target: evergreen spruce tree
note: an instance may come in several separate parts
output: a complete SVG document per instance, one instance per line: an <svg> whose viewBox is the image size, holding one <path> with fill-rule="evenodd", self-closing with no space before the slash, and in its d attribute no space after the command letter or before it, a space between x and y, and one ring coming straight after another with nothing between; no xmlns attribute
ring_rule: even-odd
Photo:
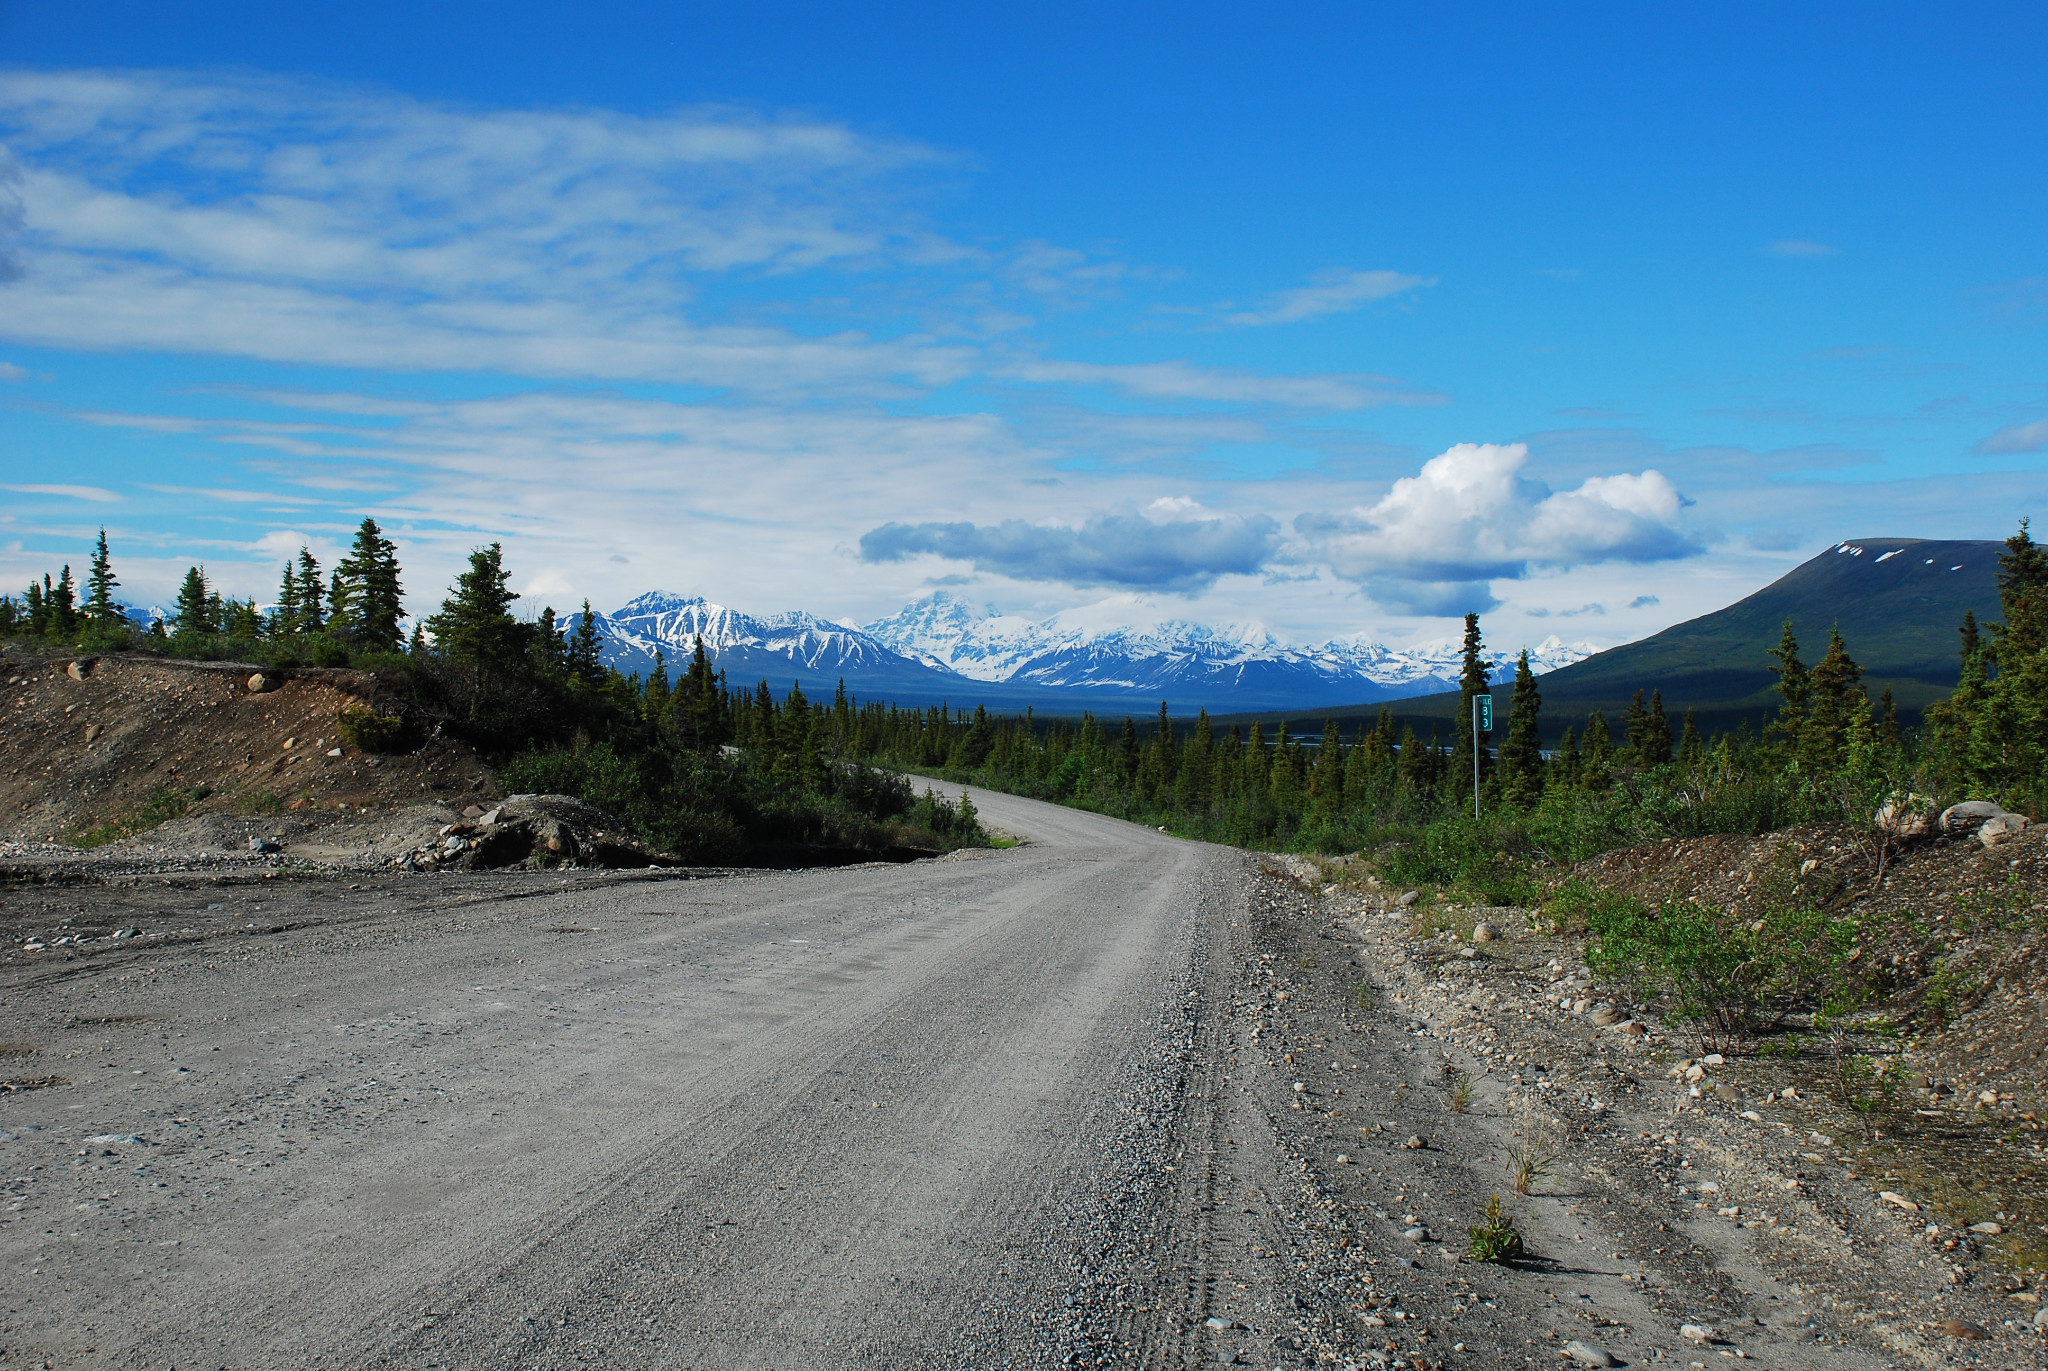
<svg viewBox="0 0 2048 1371"><path fill-rule="evenodd" d="M1402 783L1415 792L1426 793L1434 786L1433 761L1412 726L1403 725L1397 746L1397 776Z"/></svg>
<svg viewBox="0 0 2048 1371"><path fill-rule="evenodd" d="M338 566L330 575L327 592L327 632L336 635L346 635L354 608L350 602L351 587Z"/></svg>
<svg viewBox="0 0 2048 1371"><path fill-rule="evenodd" d="M365 649L396 652L401 645L402 593L395 544L385 536L372 518L363 519L348 555L336 567L329 614L346 636Z"/></svg>
<svg viewBox="0 0 2048 1371"><path fill-rule="evenodd" d="M55 585L47 588L48 612L52 633L62 641L68 643L75 641L80 627L77 609L76 587L68 564L63 567Z"/></svg>
<svg viewBox="0 0 2048 1371"><path fill-rule="evenodd" d="M214 611L219 598L212 593L201 567L192 565L183 581L176 600L173 613L179 635L213 635L219 632L219 623Z"/></svg>
<svg viewBox="0 0 2048 1371"><path fill-rule="evenodd" d="M46 637L51 633L49 602L47 591L49 579L46 574L41 584L31 578L24 596L24 614L27 632L39 637Z"/></svg>
<svg viewBox="0 0 2048 1371"><path fill-rule="evenodd" d="M263 636L263 620L255 602L253 598L246 601L226 600L223 607L223 634L233 641L253 643Z"/></svg>
<svg viewBox="0 0 2048 1371"><path fill-rule="evenodd" d="M125 614L114 598L113 593L120 584L113 573L105 530L103 526L99 531L89 570L85 614L92 641L98 646L113 646L125 642L129 625Z"/></svg>
<svg viewBox="0 0 2048 1371"><path fill-rule="evenodd" d="M271 617L271 633L282 640L303 634L303 614L300 603L300 585L291 562L288 558L284 565L276 604Z"/></svg>
<svg viewBox="0 0 2048 1371"><path fill-rule="evenodd" d="M1780 698L1777 719L1766 729L1765 740L1778 739L1795 755L1810 711L1811 695L1808 673L1799 657L1799 650L1791 619L1783 623L1779 646L1767 653L1777 663L1771 669L1779 678L1776 688Z"/></svg>
<svg viewBox="0 0 2048 1371"><path fill-rule="evenodd" d="M295 632L313 636L325 630L327 618L324 607L323 584L319 566L309 549L302 546L298 559Z"/></svg>
<svg viewBox="0 0 2048 1371"><path fill-rule="evenodd" d="M1240 790L1247 795L1263 795L1268 793L1270 784L1270 750L1262 723L1254 721L1250 729L1241 767Z"/></svg>
<svg viewBox="0 0 2048 1371"><path fill-rule="evenodd" d="M1519 654L1509 712L1507 736L1501 746L1498 759L1500 787L1503 798L1513 805L1533 805L1542 794L1544 761L1541 753L1539 727L1541 696L1525 647Z"/></svg>
<svg viewBox="0 0 2048 1371"><path fill-rule="evenodd" d="M1447 790L1450 795L1463 797L1465 809L1470 808L1474 775L1474 700L1491 689L1478 613L1467 613L1465 620L1458 717L1455 723ZM1492 734L1488 731L1480 733L1477 738L1480 783L1484 784L1492 769L1489 751Z"/></svg>
<svg viewBox="0 0 2048 1371"><path fill-rule="evenodd" d="M1638 753L1639 765L1654 767L1669 764L1673 757L1673 741L1671 729L1662 704L1661 691L1653 689L1648 717L1644 729L1642 746Z"/></svg>
<svg viewBox="0 0 2048 1371"><path fill-rule="evenodd" d="M1677 749L1677 761L1690 772L1696 772L1706 761L1706 747L1696 727L1694 710L1689 706L1684 713L1682 730Z"/></svg>
<svg viewBox="0 0 2048 1371"><path fill-rule="evenodd" d="M1607 790L1612 780L1612 768L1616 761L1610 729L1603 712L1595 710L1589 715L1585 735L1585 742L1580 769L1581 783L1584 789L1595 792Z"/></svg>
<svg viewBox="0 0 2048 1371"><path fill-rule="evenodd" d="M641 696L642 718L658 726L671 707L673 693L663 650L657 646L654 667L642 689ZM769 695L766 680L759 683L757 703L764 707L763 713L772 714L772 699Z"/></svg>
<svg viewBox="0 0 2048 1371"><path fill-rule="evenodd" d="M1849 731L1859 718L1867 725L1870 710L1866 694L1860 684L1862 670L1849 655L1838 629L1833 629L1827 651L1806 675L1806 708L1795 742L1795 753L1803 768L1815 775L1830 774L1844 763L1849 745Z"/></svg>
<svg viewBox="0 0 2048 1371"><path fill-rule="evenodd" d="M425 623L437 652L467 669L470 679L470 713L472 720L480 716L487 687L521 660L528 645L529 632L509 611L518 594L509 591L509 574L504 568L500 543L472 551L468 569L462 573L439 611ZM397 625L391 623L391 646L397 645Z"/></svg>
<svg viewBox="0 0 2048 1371"><path fill-rule="evenodd" d="M1175 785L1175 806L1181 813L1194 815L1204 815L1210 807L1215 753L1214 726L1205 710L1198 711L1196 724L1181 758Z"/></svg>
<svg viewBox="0 0 2048 1371"><path fill-rule="evenodd" d="M1578 742L1571 727L1567 726L1562 734L1554 756L1547 769L1549 786L1563 790L1578 789L1581 784L1581 757Z"/></svg>
<svg viewBox="0 0 2048 1371"><path fill-rule="evenodd" d="M1624 711L1622 722L1622 742L1615 760L1624 765L1640 767L1649 765L1645 755L1650 727L1650 712L1645 701L1645 691L1636 690Z"/></svg>

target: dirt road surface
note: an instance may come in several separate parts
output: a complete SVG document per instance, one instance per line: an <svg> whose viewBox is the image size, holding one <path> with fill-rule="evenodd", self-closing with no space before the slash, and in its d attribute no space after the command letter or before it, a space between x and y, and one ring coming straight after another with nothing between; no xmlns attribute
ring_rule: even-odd
<svg viewBox="0 0 2048 1371"><path fill-rule="evenodd" d="M1070 810L977 794L985 819L1025 845L906 865L716 876L599 873L301 878L198 874L1 890L0 1167L0 1367L524 1367L1487 1366L1590 1364L1926 1365L1958 1356L1936 1336L1910 1348L1759 1268L1738 1225L1681 1232L1679 1200L1631 1198L1584 1143L1540 1212L1522 1207L1536 1259L1519 1270L1458 1264L1463 1226L1499 1179L1504 1087L1489 1077L1467 1113L1445 1109L1441 1012L1419 1008L1415 948L1258 859ZM1631 1109L1676 1131L1658 1072L1626 1066L1601 1130ZM2038 1365L2035 1335L2001 1329L1966 1359ZM1698 1347L1678 1333L1688 1315L1717 1326Z"/></svg>

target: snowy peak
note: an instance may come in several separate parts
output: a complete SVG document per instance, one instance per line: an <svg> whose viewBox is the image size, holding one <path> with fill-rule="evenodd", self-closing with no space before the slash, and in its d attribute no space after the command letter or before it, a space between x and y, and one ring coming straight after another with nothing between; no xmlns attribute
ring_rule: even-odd
<svg viewBox="0 0 2048 1371"><path fill-rule="evenodd" d="M687 660L700 636L713 656L724 656L742 648L786 658L791 664L816 671L846 671L898 664L898 656L864 633L799 610L757 618L698 597L685 597L666 592L649 592L611 614L597 616L598 625L608 641L608 659L637 670L651 666L658 650L669 663Z"/></svg>
<svg viewBox="0 0 2048 1371"><path fill-rule="evenodd" d="M1225 709L1314 708L1455 688L1462 658L1456 639L1397 650L1356 635L1306 647L1288 645L1259 624L1216 626L1172 619L1143 627L1085 627L1054 617L1034 621L939 591L863 627L832 622L801 610L755 617L698 597L655 590L596 620L606 639L606 659L623 670L649 672L660 654L674 669L687 661L699 636L732 681L799 678L823 687L843 678L857 692L916 700L1022 699L1053 707L1063 699L1137 698ZM1532 668L1545 672L1590 655L1590 646L1568 646L1553 637L1531 652ZM1513 659L1495 661L1495 676L1512 675Z"/></svg>
<svg viewBox="0 0 2048 1371"><path fill-rule="evenodd" d="M1280 686L1290 682L1319 696L1349 684L1374 687L1453 688L1462 666L1462 644L1455 638L1398 650L1356 635L1306 647L1290 646L1259 625L1214 627L1183 621L1167 621L1148 628L1077 629L1053 617L1038 622L1001 614L991 606L979 611L959 598L941 591L906 606L895 615L863 626L873 640L906 656L977 680L1057 686L1146 690L1201 685L1226 690L1262 675ZM1566 645L1553 635L1531 651L1531 668L1540 673L1583 659L1595 650L1590 644ZM1491 665L1495 677L1513 673L1513 657L1496 656Z"/></svg>

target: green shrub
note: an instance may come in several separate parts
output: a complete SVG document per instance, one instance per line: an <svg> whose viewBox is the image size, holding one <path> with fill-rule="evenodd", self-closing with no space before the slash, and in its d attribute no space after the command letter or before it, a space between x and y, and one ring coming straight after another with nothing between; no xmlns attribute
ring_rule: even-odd
<svg viewBox="0 0 2048 1371"><path fill-rule="evenodd" d="M1524 1255L1523 1240L1503 1211L1499 1195L1493 1195L1478 1225L1468 1228L1470 1243L1466 1256L1467 1260L1486 1263L1501 1263L1519 1259Z"/></svg>
<svg viewBox="0 0 2048 1371"><path fill-rule="evenodd" d="M339 737L351 748L361 752L382 753L400 750L407 730L404 720L398 716L381 714L361 706L348 706L339 713L337 724Z"/></svg>
<svg viewBox="0 0 2048 1371"><path fill-rule="evenodd" d="M1668 997L1671 1021L1694 1024L1705 1042L1742 1042L1782 1023L1788 1014L1804 1009L1824 1010L1847 979L1841 974L1854 945L1855 925L1802 900L1790 873L1797 854L1786 850L1762 883L1762 917L1746 918L1692 901L1671 900L1654 907L1575 878L1558 888L1544 910L1554 923L1584 929L1588 935L1587 964L1595 973L1621 979L1639 995L1646 991Z"/></svg>
<svg viewBox="0 0 2048 1371"><path fill-rule="evenodd" d="M195 804L208 798L213 792L206 785L180 788L158 787L153 789L138 808L125 815L89 829L66 836L64 841L74 847L85 849L99 847L154 828L173 819L181 817Z"/></svg>

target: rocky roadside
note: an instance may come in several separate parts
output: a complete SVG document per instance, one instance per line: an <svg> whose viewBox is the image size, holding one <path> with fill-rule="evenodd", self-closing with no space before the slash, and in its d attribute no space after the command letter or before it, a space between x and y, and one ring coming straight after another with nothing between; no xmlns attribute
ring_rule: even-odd
<svg viewBox="0 0 2048 1371"><path fill-rule="evenodd" d="M1261 1144L1299 1169L1284 1193L1285 1264L1292 1274L1270 1347L1243 1348L1244 1364L1373 1366L1714 1365L1720 1357L1788 1366L2040 1366L2048 1355L2034 1282L2010 1258L1995 1219L1943 1211L1893 1177L1881 1139L1867 1139L1860 1119L1795 1082L1796 1071L1697 1053L1586 975L1573 940L1537 934L1518 911L1486 911L1498 937L1474 943L1475 915L1422 918L1392 893L1328 884L1312 864L1270 860L1240 945L1229 1047L1260 1106ZM1496 1193L1528 1247L1512 1265L1468 1262L1466 1232ZM1527 1195L1516 1193L1511 1167L1518 1158L1533 1171Z"/></svg>

